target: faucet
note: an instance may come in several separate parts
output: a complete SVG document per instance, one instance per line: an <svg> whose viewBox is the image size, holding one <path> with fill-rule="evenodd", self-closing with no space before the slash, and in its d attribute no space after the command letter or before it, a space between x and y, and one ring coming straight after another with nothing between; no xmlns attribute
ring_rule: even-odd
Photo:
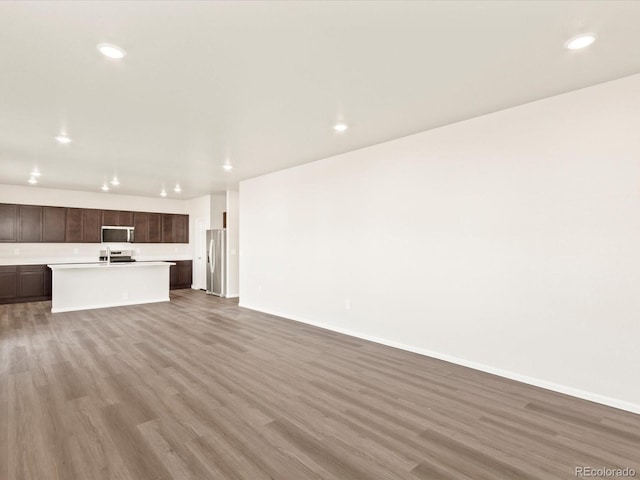
<svg viewBox="0 0 640 480"><path fill-rule="evenodd" d="M111 253L110 246L107 245L106 247L107 259L107 264L108 266L111 262Z"/></svg>

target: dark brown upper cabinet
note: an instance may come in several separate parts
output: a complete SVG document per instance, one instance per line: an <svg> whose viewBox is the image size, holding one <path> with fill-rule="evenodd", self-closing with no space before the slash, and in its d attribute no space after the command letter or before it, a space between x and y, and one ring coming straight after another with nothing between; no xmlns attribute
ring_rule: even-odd
<svg viewBox="0 0 640 480"><path fill-rule="evenodd" d="M189 215L109 210L6 204L0 204L0 242L20 242L27 243L36 242L101 243L101 226L135 226L135 243L189 243Z"/></svg>
<svg viewBox="0 0 640 480"><path fill-rule="evenodd" d="M162 243L175 243L174 234L174 214L162 214Z"/></svg>
<svg viewBox="0 0 640 480"><path fill-rule="evenodd" d="M149 214L142 212L134 212L133 218L134 234L135 243L147 243L149 236L148 232L149 228Z"/></svg>
<svg viewBox="0 0 640 480"><path fill-rule="evenodd" d="M43 218L43 207L28 205L20 205L18 211L18 242L27 243L33 243L42 242Z"/></svg>
<svg viewBox="0 0 640 480"><path fill-rule="evenodd" d="M120 226L133 226L134 224L134 212L130 211L121 211L119 212L118 213L118 221L117 225Z"/></svg>
<svg viewBox="0 0 640 480"><path fill-rule="evenodd" d="M130 211L103 210L102 223L103 226L132 226L134 221L133 217L134 212Z"/></svg>
<svg viewBox="0 0 640 480"><path fill-rule="evenodd" d="M162 214L162 243L188 243L189 231L188 215L172 214Z"/></svg>
<svg viewBox="0 0 640 480"><path fill-rule="evenodd" d="M61 242L65 242L66 214L66 208L60 207L43 207L43 224L42 241L52 243Z"/></svg>
<svg viewBox="0 0 640 480"><path fill-rule="evenodd" d="M102 210L102 226L118 226L119 211L109 210Z"/></svg>
<svg viewBox="0 0 640 480"><path fill-rule="evenodd" d="M84 210L79 208L67 208L66 221L65 238L66 242L75 243L82 243L84 239L83 234L83 226L84 222L83 215Z"/></svg>
<svg viewBox="0 0 640 480"><path fill-rule="evenodd" d="M189 243L189 226L188 215L174 215L174 239L176 243Z"/></svg>
<svg viewBox="0 0 640 480"><path fill-rule="evenodd" d="M101 243L102 210L92 209L83 209L83 243Z"/></svg>
<svg viewBox="0 0 640 480"><path fill-rule="evenodd" d="M0 242L17 242L17 211L18 213L17 205L9 204L0 204Z"/></svg>
<svg viewBox="0 0 640 480"><path fill-rule="evenodd" d="M148 213L148 231L147 243L162 243L162 214L158 213Z"/></svg>

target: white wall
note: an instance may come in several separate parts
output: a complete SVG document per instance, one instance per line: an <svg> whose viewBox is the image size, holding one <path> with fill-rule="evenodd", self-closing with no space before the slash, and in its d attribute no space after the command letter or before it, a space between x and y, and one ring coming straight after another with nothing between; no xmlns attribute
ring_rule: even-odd
<svg viewBox="0 0 640 480"><path fill-rule="evenodd" d="M226 193L224 192L211 193L211 206L210 211L211 215L210 228L213 229L223 229L223 212L225 212L227 208L226 203Z"/></svg>
<svg viewBox="0 0 640 480"><path fill-rule="evenodd" d="M0 184L0 202L39 205L89 208L168 213L186 213L186 201L180 200L133 196L110 193L99 193L80 191L64 190L27 186L5 185Z"/></svg>
<svg viewBox="0 0 640 480"><path fill-rule="evenodd" d="M42 188L38 187L6 185L0 184L0 203L9 203L90 208L171 213L187 213L185 200L178 200L99 193ZM0 264L14 264L97 261L101 244L37 243L0 243ZM133 244L137 260L192 259L192 250L189 244Z"/></svg>
<svg viewBox="0 0 640 480"><path fill-rule="evenodd" d="M206 231L198 232L196 228L198 220L206 220L207 229L209 224L211 215L211 195L206 195L186 201L186 208L189 215L189 234L190 250L193 254L192 285L193 288L206 287L206 279L205 275L206 265L206 249L205 245L206 241ZM201 235L205 238L200 238L201 244L198 243L197 235ZM202 248L202 252L197 251L198 246Z"/></svg>
<svg viewBox="0 0 640 480"><path fill-rule="evenodd" d="M240 297L242 305L457 362L640 413L640 190L640 74L242 182L240 186Z"/></svg>
<svg viewBox="0 0 640 480"><path fill-rule="evenodd" d="M227 293L226 297L238 297L239 293L239 259L238 255L239 245L239 192L235 191L226 191L227 217Z"/></svg>

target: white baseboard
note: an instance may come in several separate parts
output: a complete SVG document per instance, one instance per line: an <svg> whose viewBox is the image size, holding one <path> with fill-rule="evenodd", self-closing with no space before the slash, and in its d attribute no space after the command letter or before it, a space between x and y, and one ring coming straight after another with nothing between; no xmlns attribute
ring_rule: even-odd
<svg viewBox="0 0 640 480"><path fill-rule="evenodd" d="M438 359L520 382L571 396L616 408L634 413L640 414L640 404L637 404L576 388L502 369L438 352L376 337L345 329L336 328L330 325L283 313L254 307L241 302L239 306L245 308L322 328L339 333L426 356Z"/></svg>
<svg viewBox="0 0 640 480"><path fill-rule="evenodd" d="M239 294L229 294L224 297L226 298L239 298Z"/></svg>

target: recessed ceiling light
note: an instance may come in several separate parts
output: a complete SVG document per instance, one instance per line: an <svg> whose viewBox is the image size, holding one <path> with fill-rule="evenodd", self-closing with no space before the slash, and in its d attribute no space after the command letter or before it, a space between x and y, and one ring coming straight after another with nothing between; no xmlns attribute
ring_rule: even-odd
<svg viewBox="0 0 640 480"><path fill-rule="evenodd" d="M114 59L121 59L125 57L126 53L123 49L115 45L106 43L102 43L97 45L97 49L104 55L109 58Z"/></svg>
<svg viewBox="0 0 640 480"><path fill-rule="evenodd" d="M55 140L59 142L61 144L69 144L71 141L71 139L65 135L59 135L55 137Z"/></svg>
<svg viewBox="0 0 640 480"><path fill-rule="evenodd" d="M581 49L586 47L592 44L596 40L596 36L593 34L584 34L573 38L566 43L566 48L573 50Z"/></svg>
<svg viewBox="0 0 640 480"><path fill-rule="evenodd" d="M111 181L110 183L114 186L116 186L120 185L120 183L117 177L114 176L114 177Z"/></svg>
<svg viewBox="0 0 640 480"><path fill-rule="evenodd" d="M174 192L179 193L181 192L181 188L179 184L176 184L175 189L174 187Z"/></svg>
<svg viewBox="0 0 640 480"><path fill-rule="evenodd" d="M165 190L164 189L160 192L160 196L165 197L167 196L167 194Z"/></svg>
<svg viewBox="0 0 640 480"><path fill-rule="evenodd" d="M228 164L224 164L222 168L226 171L229 171L233 169L232 165Z"/></svg>
<svg viewBox="0 0 640 480"><path fill-rule="evenodd" d="M31 177L37 177L41 176L41 173L37 170L33 170L31 173Z"/></svg>
<svg viewBox="0 0 640 480"><path fill-rule="evenodd" d="M30 177L28 181L28 183L33 184L37 184L38 182L38 180L34 177Z"/></svg>
<svg viewBox="0 0 640 480"><path fill-rule="evenodd" d="M337 132L342 133L346 131L348 128L349 127L345 124L343 123L339 123L335 125L334 124L333 129Z"/></svg>
<svg viewBox="0 0 640 480"><path fill-rule="evenodd" d="M101 188L101 190L106 192L109 191L109 188L107 184L105 182Z"/></svg>

